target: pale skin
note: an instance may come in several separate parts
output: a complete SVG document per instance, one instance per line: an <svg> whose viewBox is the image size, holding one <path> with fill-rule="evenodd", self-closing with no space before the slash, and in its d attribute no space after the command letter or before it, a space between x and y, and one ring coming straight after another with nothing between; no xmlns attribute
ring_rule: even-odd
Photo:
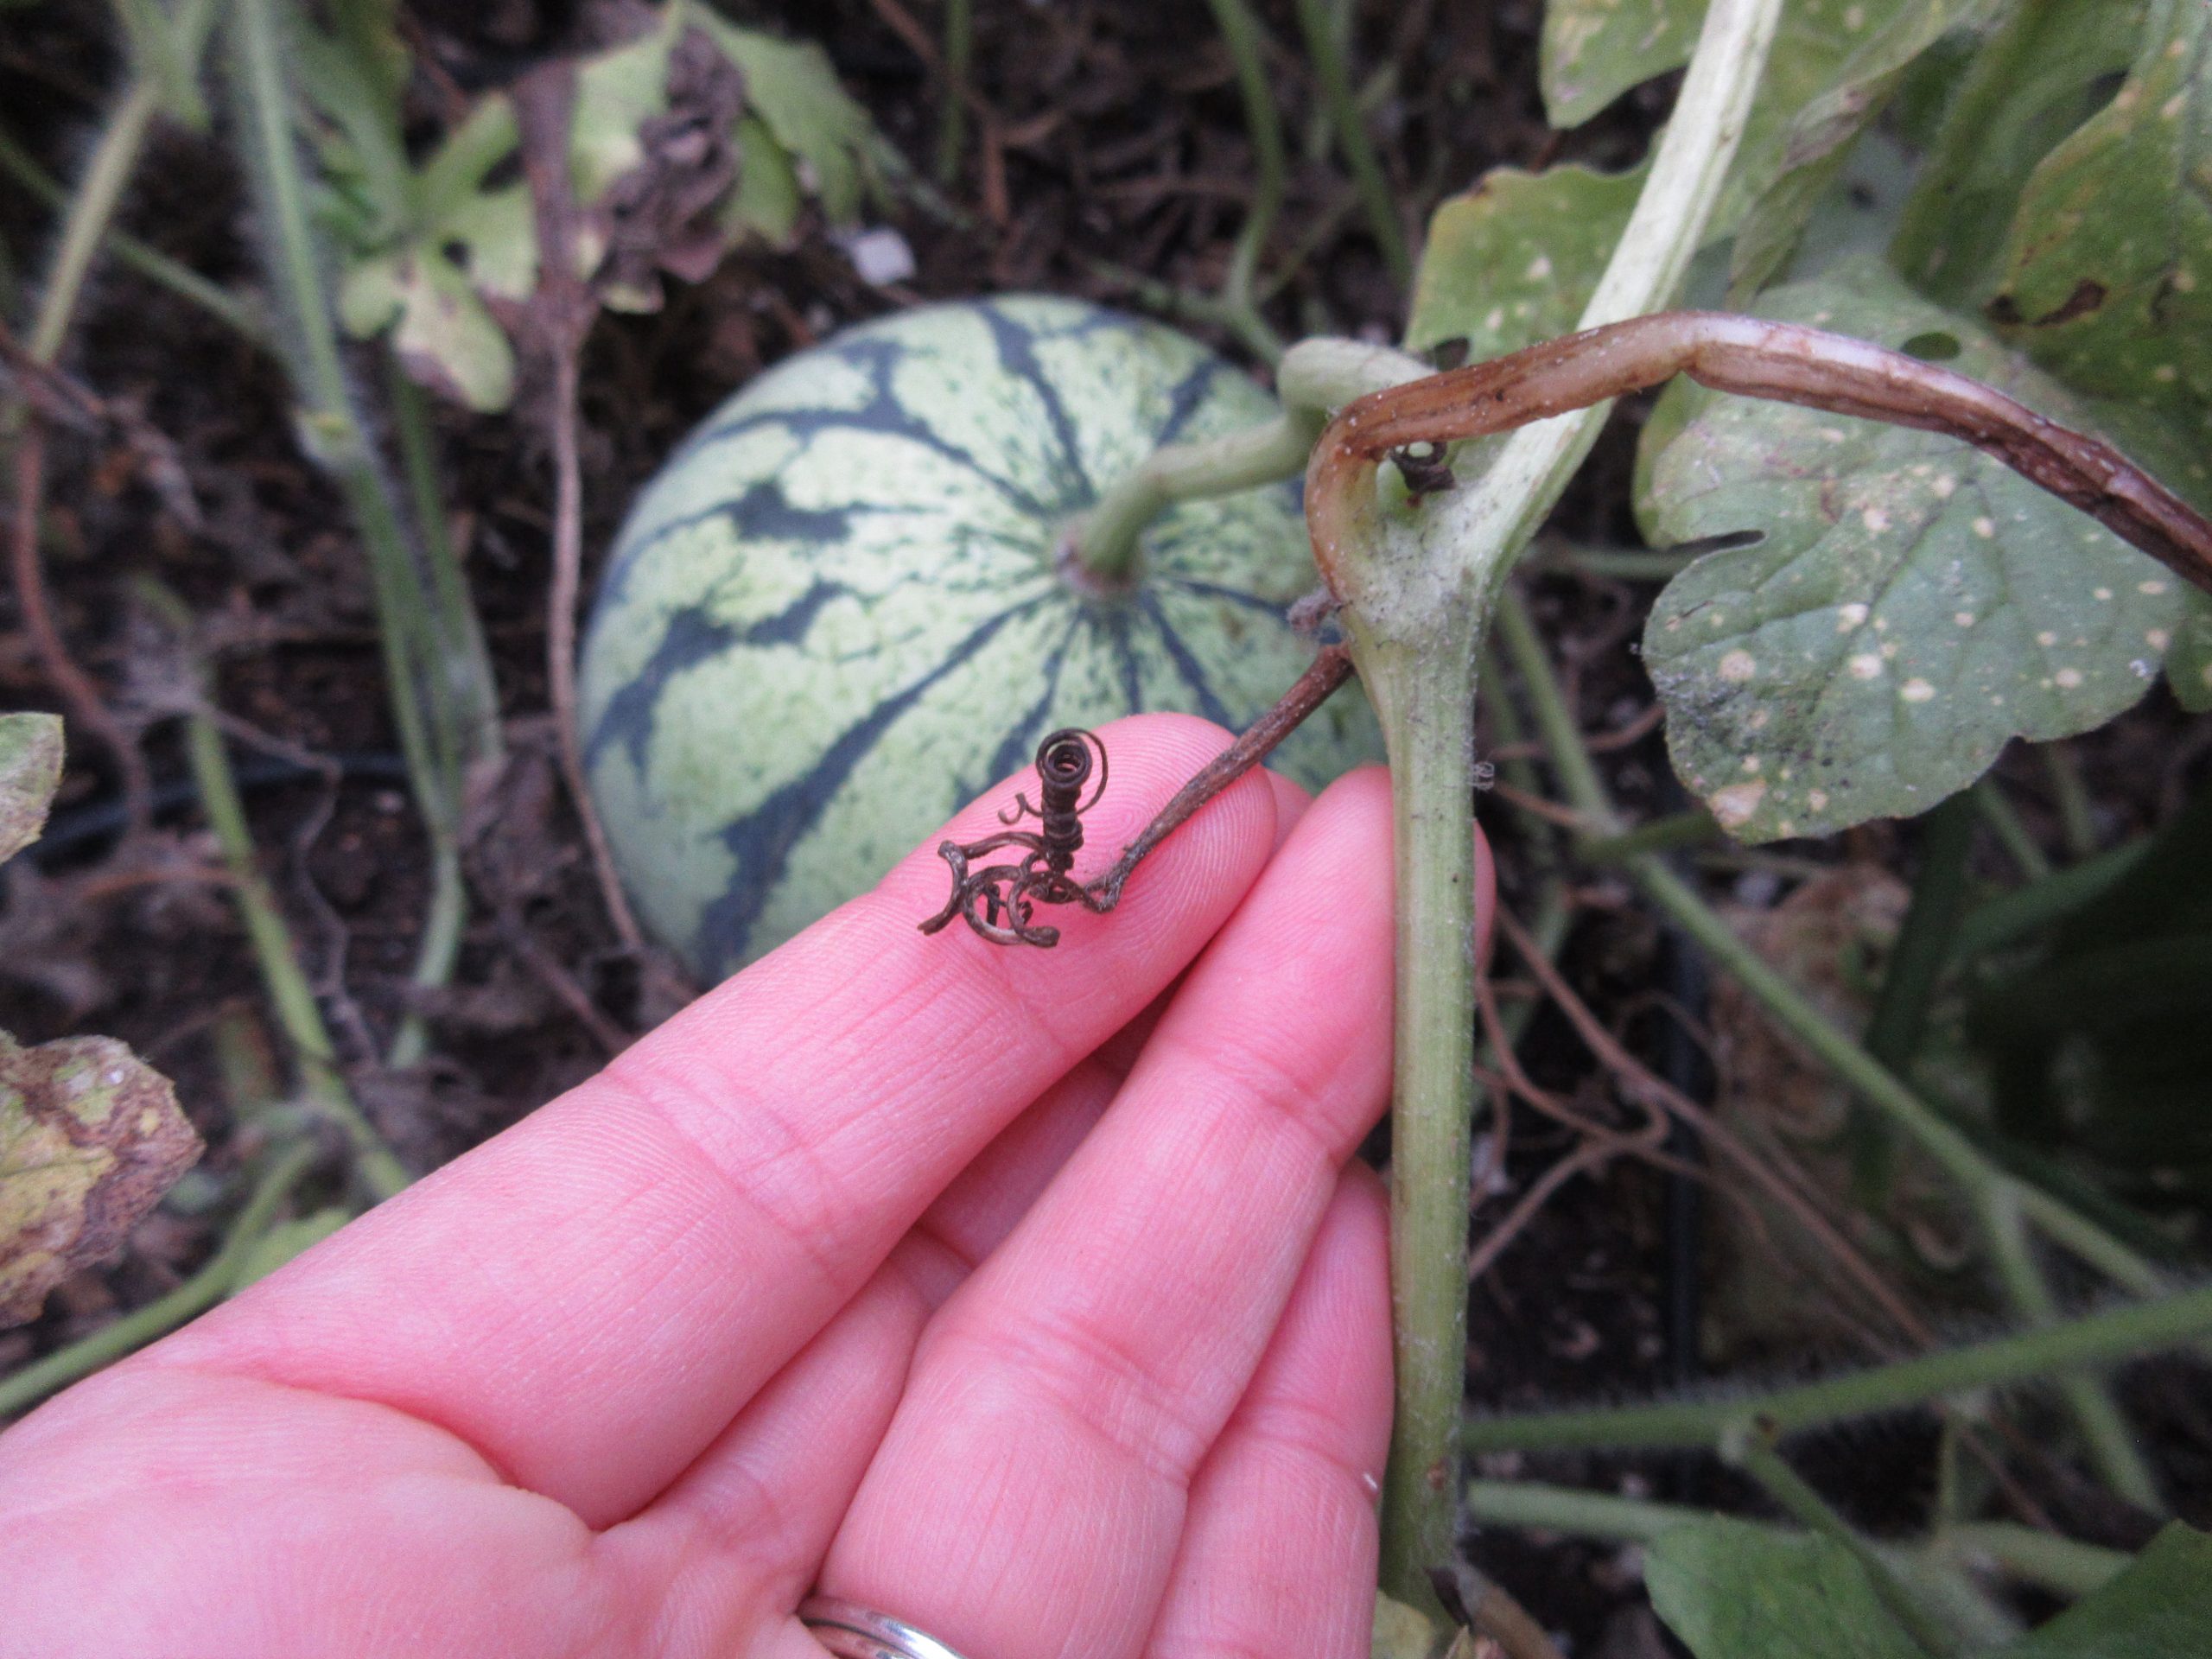
<svg viewBox="0 0 2212 1659"><path fill-rule="evenodd" d="M813 1587L899 1615L976 1659L1357 1659L1366 1654L1391 1388L1384 1209L1378 1183L1351 1154L1388 1102L1392 998L1389 782L1371 769L1308 801L1290 784L1255 772L1213 801L1147 862L1113 915L1058 914L1059 948L1021 950L914 929L944 901L936 835L869 894L704 998L594 1079L423 1182L197 1324L61 1395L0 1436L0 1653L79 1656L466 1655L822 1659L793 1611ZM1114 788L1085 820L1094 850L1117 849L1227 738L1204 721L1154 715L1107 727ZM993 790L945 833L981 836L1027 774Z"/></svg>

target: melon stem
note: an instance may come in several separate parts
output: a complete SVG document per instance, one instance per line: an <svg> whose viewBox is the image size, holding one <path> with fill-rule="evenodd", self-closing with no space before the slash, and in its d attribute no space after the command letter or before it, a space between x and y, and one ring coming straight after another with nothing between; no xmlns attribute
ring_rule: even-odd
<svg viewBox="0 0 2212 1659"><path fill-rule="evenodd" d="M1105 490L1090 512L1071 523L1061 538L1055 562L1064 578L1086 594L1108 594L1130 591L1142 576L1142 532L1160 512L1176 502L1226 495L1294 476L1303 469L1315 439L1333 411L1362 396L1428 374L1428 364L1391 348L1350 340L1319 339L1300 342L1286 353L1277 374L1283 413L1266 424L1209 440L1162 447Z"/></svg>

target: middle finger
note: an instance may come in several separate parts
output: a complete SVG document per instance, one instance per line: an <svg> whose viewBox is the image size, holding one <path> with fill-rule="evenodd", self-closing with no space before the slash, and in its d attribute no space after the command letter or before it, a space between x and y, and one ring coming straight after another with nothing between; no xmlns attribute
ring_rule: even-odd
<svg viewBox="0 0 2212 1659"><path fill-rule="evenodd" d="M830 1553L823 1589L911 1620L975 1659L1020 1659L1070 1650L1114 1659L1139 1651L1179 1540L1186 1487L1263 1351L1345 1157L1382 1108L1389 1085L1392 959L1387 779L1373 772L1341 782L1319 802L1192 975L1109 1113L1008 1240L939 1313L920 1346L905 1399Z"/></svg>

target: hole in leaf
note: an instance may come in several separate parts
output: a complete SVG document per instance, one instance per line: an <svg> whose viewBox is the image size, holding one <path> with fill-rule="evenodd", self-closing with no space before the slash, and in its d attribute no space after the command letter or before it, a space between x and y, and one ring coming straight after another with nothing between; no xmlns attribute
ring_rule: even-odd
<svg viewBox="0 0 2212 1659"><path fill-rule="evenodd" d="M1429 349L1427 355L1433 366L1440 371L1448 371L1461 366L1467 360L1470 351L1470 341L1465 336L1458 336L1440 341Z"/></svg>
<svg viewBox="0 0 2212 1659"><path fill-rule="evenodd" d="M1960 356L1962 347L1956 336L1946 331L1932 330L1917 334L1905 340L1899 348L1906 354L1923 361L1947 361Z"/></svg>

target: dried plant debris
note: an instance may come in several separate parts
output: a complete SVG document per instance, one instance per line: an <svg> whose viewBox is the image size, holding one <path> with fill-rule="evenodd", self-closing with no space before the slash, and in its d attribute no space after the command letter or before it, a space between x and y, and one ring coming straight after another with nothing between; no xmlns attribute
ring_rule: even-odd
<svg viewBox="0 0 2212 1659"><path fill-rule="evenodd" d="M579 215L577 270L611 309L647 312L662 304L662 273L697 282L747 236L782 245L794 235L809 198L836 224L854 219L883 154L865 111L843 92L821 49L744 29L679 0L651 15L645 31L615 48L574 60L575 84L567 160ZM514 311L536 291L541 254L528 187L515 173L518 130L512 99L503 90L483 94L418 167L396 145L406 54L394 32L385 54L403 72L381 89L391 118L364 118L359 106L380 90L365 86L359 58L327 40L311 41L302 60L327 193L325 216L341 255L340 315L357 338L387 333L415 377L478 412L505 409L515 394Z"/></svg>
<svg viewBox="0 0 2212 1659"><path fill-rule="evenodd" d="M113 1038L70 1038L28 1049L0 1033L0 1326L35 1318L48 1291L69 1275L118 1251L130 1230L201 1153L200 1139L180 1110L171 1084Z"/></svg>
<svg viewBox="0 0 2212 1659"><path fill-rule="evenodd" d="M0 861L10 857L37 839L44 825L51 801L59 785L63 757L62 721L49 714L23 713L0 716Z"/></svg>

